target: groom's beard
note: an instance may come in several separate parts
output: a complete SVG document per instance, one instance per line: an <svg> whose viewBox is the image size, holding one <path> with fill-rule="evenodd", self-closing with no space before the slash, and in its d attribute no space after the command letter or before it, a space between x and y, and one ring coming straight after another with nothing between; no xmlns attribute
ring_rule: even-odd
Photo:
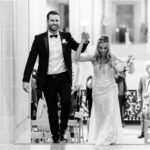
<svg viewBox="0 0 150 150"><path fill-rule="evenodd" d="M53 32L54 32L58 31L59 27L58 25L51 25L50 27L49 25L49 30Z"/></svg>

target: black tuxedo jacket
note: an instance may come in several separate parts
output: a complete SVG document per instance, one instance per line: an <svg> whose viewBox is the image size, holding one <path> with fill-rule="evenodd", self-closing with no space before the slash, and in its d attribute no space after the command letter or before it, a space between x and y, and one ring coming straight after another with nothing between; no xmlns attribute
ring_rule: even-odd
<svg viewBox="0 0 150 150"><path fill-rule="evenodd" d="M29 82L36 59L39 58L38 64L37 75L37 89L42 90L45 82L46 76L48 71L49 55L49 51L48 36L48 32L46 32L39 35L36 35L30 51L29 55L25 68L23 78L23 82ZM74 40L69 32L61 32L61 31L59 32L62 44L62 48L64 59L64 60L67 70L69 77L70 83L72 83L72 68L71 51L72 49L76 51L79 45L79 43L78 43ZM83 48L82 52L86 50L87 44L85 44Z"/></svg>

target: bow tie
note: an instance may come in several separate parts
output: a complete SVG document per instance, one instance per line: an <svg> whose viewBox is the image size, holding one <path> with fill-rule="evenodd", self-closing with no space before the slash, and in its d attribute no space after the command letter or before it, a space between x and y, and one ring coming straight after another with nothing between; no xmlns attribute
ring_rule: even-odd
<svg viewBox="0 0 150 150"><path fill-rule="evenodd" d="M57 38L59 36L56 34L52 34L54 35L50 35L50 38L54 38L53 37Z"/></svg>

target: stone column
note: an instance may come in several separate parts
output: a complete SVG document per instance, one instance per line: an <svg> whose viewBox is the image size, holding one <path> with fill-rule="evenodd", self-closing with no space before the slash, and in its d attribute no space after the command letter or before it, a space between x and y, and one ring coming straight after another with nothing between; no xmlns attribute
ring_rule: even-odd
<svg viewBox="0 0 150 150"><path fill-rule="evenodd" d="M148 41L147 39L149 45L150 43L150 1L148 0L147 1L147 21L148 35L147 34ZM149 49L149 51L150 51L150 50Z"/></svg>
<svg viewBox="0 0 150 150"><path fill-rule="evenodd" d="M70 0L69 3L69 9L70 14L69 18L70 22L69 21L70 26L70 30L72 34L73 34L76 39L80 40L80 35L82 31L86 31L89 32L90 36L91 45L92 44L94 44L97 40L98 38L101 34L101 27L102 17L103 9L102 7L103 1L95 0L81 0L83 1L77 0Z"/></svg>
<svg viewBox="0 0 150 150"><path fill-rule="evenodd" d="M27 58L29 50L29 4L28 0L14 0L14 54L14 80L14 104L13 104L15 116L14 125L14 133L15 131L14 138L14 142L17 142L24 133L29 129L30 129L30 124L29 120L30 112L30 106L29 95L23 91L22 86L22 82L23 74ZM27 135L23 141L21 142L28 143L30 142L30 134L28 138L27 139Z"/></svg>
<svg viewBox="0 0 150 150"><path fill-rule="evenodd" d="M47 13L55 7L55 5L53 1L49 0L29 0L29 44L30 48L34 39L34 36L41 33L46 31L47 29L47 22L46 17Z"/></svg>
<svg viewBox="0 0 150 150"><path fill-rule="evenodd" d="M13 0L6 1L2 0L0 2L0 142L3 143L11 143L13 140L14 130L14 123L13 125L14 119L14 46L13 39L14 34L13 30L14 24L14 19L13 4L14 4Z"/></svg>
<svg viewBox="0 0 150 150"><path fill-rule="evenodd" d="M103 32L102 30L102 26L103 12L104 8L103 10L103 0L99 1L100 0L93 0L92 15L92 24L93 24L92 26L93 44L96 44L98 39Z"/></svg>
<svg viewBox="0 0 150 150"><path fill-rule="evenodd" d="M30 143L31 141L31 123L30 119L29 119L31 115L30 112L31 108L31 103L30 94L25 93L22 88L22 79L24 70L28 56L30 49L31 51L31 46L33 42L34 38L34 36L41 33L46 31L47 30L46 21L46 16L49 10L49 6L47 0L15 0L15 24L14 31L15 37L14 41L15 51L15 99L15 140L16 143Z"/></svg>
<svg viewBox="0 0 150 150"><path fill-rule="evenodd" d="M80 31L79 27L80 21L80 6L79 4L80 0L69 0L69 29L71 33L75 39L81 39L78 37L80 37L79 35Z"/></svg>

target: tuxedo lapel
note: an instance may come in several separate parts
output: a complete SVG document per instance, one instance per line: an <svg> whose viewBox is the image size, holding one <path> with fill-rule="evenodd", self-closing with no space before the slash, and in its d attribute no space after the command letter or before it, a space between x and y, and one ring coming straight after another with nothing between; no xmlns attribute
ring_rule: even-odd
<svg viewBox="0 0 150 150"><path fill-rule="evenodd" d="M62 42L64 38L65 40L65 37L63 33L61 32L59 32L61 41L63 54L65 51L65 46Z"/></svg>
<svg viewBox="0 0 150 150"><path fill-rule="evenodd" d="M60 31L59 32L61 41L62 43L62 40L64 37L63 33Z"/></svg>
<svg viewBox="0 0 150 150"><path fill-rule="evenodd" d="M49 53L49 45L48 38L48 34L47 31L44 37L44 41L47 52Z"/></svg>

